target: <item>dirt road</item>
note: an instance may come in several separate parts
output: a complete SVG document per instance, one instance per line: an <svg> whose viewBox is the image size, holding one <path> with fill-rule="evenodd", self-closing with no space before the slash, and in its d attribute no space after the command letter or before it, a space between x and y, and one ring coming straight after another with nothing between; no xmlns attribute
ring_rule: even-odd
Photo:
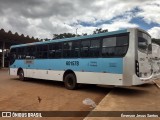
<svg viewBox="0 0 160 120"><path fill-rule="evenodd" d="M112 89L108 88L104 88L98 87L94 85L86 85L82 87L77 90L71 91L73 90L68 90L64 88L64 84L61 82L50 81L35 79L30 79L24 82L25 81L21 81L15 76L9 76L7 70L0 70L0 111L89 111L93 109L88 106L85 105L81 102L86 98L90 98L98 104L103 97ZM38 97L42 99L40 103L39 104ZM75 118L77 119L82 119L84 118ZM62 118L57 118L60 119L64 119ZM47 119L49 118L44 118Z"/></svg>

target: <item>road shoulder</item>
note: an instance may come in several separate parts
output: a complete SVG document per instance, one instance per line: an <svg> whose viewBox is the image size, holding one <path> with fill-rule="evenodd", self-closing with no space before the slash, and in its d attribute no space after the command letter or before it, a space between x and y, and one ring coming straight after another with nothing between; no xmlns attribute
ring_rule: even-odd
<svg viewBox="0 0 160 120"><path fill-rule="evenodd" d="M101 100L101 101L97 106L88 116L94 113L93 111L160 111L160 101L159 103L160 97L160 88L158 88L155 84L151 83L149 84L133 87L115 88ZM113 120L118 119L118 120L122 119L123 120L125 118L105 117L87 117L83 120L98 120L96 119L103 120ZM144 120L148 119L152 119L154 120L157 118L141 118L141 120L144 119ZM156 81L157 82L160 86L160 81ZM134 119L140 119L138 118L131 118ZM157 119L159 119L158 117Z"/></svg>

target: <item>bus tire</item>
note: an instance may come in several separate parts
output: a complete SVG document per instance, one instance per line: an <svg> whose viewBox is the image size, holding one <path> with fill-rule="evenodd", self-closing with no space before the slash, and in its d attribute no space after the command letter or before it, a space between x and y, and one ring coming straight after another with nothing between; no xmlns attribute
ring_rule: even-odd
<svg viewBox="0 0 160 120"><path fill-rule="evenodd" d="M25 79L24 75L24 71L21 69L18 73L19 79L22 81L26 80Z"/></svg>
<svg viewBox="0 0 160 120"><path fill-rule="evenodd" d="M66 88L70 90L73 90L77 88L77 83L76 76L72 73L68 74L67 74L64 79L64 83Z"/></svg>

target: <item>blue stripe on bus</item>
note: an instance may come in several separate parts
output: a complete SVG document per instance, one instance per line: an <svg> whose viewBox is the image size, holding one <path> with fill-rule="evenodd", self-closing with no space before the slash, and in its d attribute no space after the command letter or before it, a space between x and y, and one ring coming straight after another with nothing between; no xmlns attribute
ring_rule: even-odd
<svg viewBox="0 0 160 120"><path fill-rule="evenodd" d="M22 47L30 45L34 45L45 44L58 42L71 41L85 39L91 38L102 37L106 36L119 34L126 33L127 33L127 29L123 30L115 31L103 33L90 35L77 37L66 38L62 39L53 40L42 42L37 42L25 44L15 45L11 46L11 48L18 47Z"/></svg>
<svg viewBox="0 0 160 120"><path fill-rule="evenodd" d="M27 61L31 62L26 64L26 60L17 60L9 67L12 68L18 68L20 67L24 69L31 69L48 70L65 70L70 69L74 71L94 72L101 72L112 73L123 74L123 58L95 58L89 59L83 58L85 59L43 59L45 60L41 59L29 60Z"/></svg>

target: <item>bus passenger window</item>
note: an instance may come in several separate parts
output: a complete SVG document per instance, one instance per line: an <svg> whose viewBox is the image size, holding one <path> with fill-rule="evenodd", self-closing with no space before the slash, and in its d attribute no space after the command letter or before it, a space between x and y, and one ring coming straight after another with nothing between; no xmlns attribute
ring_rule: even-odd
<svg viewBox="0 0 160 120"><path fill-rule="evenodd" d="M72 55L71 53L72 56L71 57L75 58L79 57L79 53L80 49L79 50L80 42L78 41L74 41L72 44Z"/></svg>
<svg viewBox="0 0 160 120"><path fill-rule="evenodd" d="M36 56L36 47L34 46L30 46L26 47L25 55L23 56L30 58L30 59L34 59Z"/></svg>
<svg viewBox="0 0 160 120"><path fill-rule="evenodd" d="M48 45L38 45L37 48L37 52L36 57L42 59L48 58Z"/></svg>
<svg viewBox="0 0 160 120"><path fill-rule="evenodd" d="M102 50L102 56L105 57L111 57L115 56L115 52L116 42L116 37L112 37L110 38L105 38L103 39Z"/></svg>
<svg viewBox="0 0 160 120"><path fill-rule="evenodd" d="M65 42L63 45L63 58L75 58L79 57L79 41L74 41L72 42Z"/></svg>
<svg viewBox="0 0 160 120"><path fill-rule="evenodd" d="M115 46L123 46L128 45L128 36L127 35L125 36L118 36L117 38L117 42L116 40L117 45Z"/></svg>
<svg viewBox="0 0 160 120"><path fill-rule="evenodd" d="M62 56L62 43L56 43L55 46L55 58L61 58Z"/></svg>
<svg viewBox="0 0 160 120"><path fill-rule="evenodd" d="M17 59L25 59L25 47L19 47L21 48L17 48Z"/></svg>
<svg viewBox="0 0 160 120"><path fill-rule="evenodd" d="M100 53L99 55L100 51L100 40L91 40L90 53L90 57L99 57Z"/></svg>
<svg viewBox="0 0 160 120"><path fill-rule="evenodd" d="M80 52L81 57L89 57L89 52L90 44L90 40L85 40L81 42L81 54Z"/></svg>
<svg viewBox="0 0 160 120"><path fill-rule="evenodd" d="M116 56L122 57L126 54L128 49L129 39L127 35L122 35L124 36L118 36L116 39Z"/></svg>
<svg viewBox="0 0 160 120"><path fill-rule="evenodd" d="M120 47L116 47L116 56L124 56L126 54L128 47L129 46L122 46Z"/></svg>
<svg viewBox="0 0 160 120"><path fill-rule="evenodd" d="M62 52L62 43L54 43L49 45L49 50L48 54L49 58L54 58L52 59L57 58L61 58Z"/></svg>
<svg viewBox="0 0 160 120"><path fill-rule="evenodd" d="M63 47L63 57L66 58L70 58L72 55L72 42L64 42Z"/></svg>
<svg viewBox="0 0 160 120"><path fill-rule="evenodd" d="M48 54L49 58L55 58L55 44L50 44L49 46L49 50Z"/></svg>

